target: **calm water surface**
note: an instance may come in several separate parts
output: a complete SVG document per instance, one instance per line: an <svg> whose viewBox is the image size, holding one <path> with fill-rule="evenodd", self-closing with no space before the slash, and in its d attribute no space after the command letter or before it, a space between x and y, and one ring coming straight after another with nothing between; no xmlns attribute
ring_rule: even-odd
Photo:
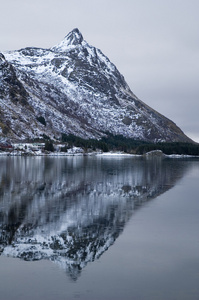
<svg viewBox="0 0 199 300"><path fill-rule="evenodd" d="M20 299L63 300L61 299L110 300L124 299L147 300L153 299L164 300L199 300L199 159L149 159L130 157L117 157L99 156L97 157L0 157L0 299L5 300Z"/></svg>

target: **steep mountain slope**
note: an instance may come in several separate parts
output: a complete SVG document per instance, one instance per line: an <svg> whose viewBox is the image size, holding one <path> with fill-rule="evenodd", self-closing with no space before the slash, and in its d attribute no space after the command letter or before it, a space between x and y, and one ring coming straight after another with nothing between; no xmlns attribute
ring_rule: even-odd
<svg viewBox="0 0 199 300"><path fill-rule="evenodd" d="M75 29L66 36L62 42L50 49L28 48L5 53L0 58L0 134L13 138L23 139L41 137L44 133L52 138L59 138L61 133L72 134L85 138L100 138L109 132L115 135L121 135L132 138L151 141L190 141L178 127L171 121L149 107L141 101L133 94L122 76L117 69L101 51L87 43L78 29ZM46 125L42 124L38 119L42 116L45 120Z"/></svg>

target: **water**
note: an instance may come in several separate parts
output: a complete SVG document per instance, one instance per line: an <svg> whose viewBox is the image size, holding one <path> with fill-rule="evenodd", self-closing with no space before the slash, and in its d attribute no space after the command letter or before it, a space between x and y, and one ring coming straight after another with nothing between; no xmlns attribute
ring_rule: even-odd
<svg viewBox="0 0 199 300"><path fill-rule="evenodd" d="M72 299L99 300L103 299L168 300L199 299L199 183L199 159L149 159L130 157L100 157L0 157L0 300L32 299L53 300Z"/></svg>

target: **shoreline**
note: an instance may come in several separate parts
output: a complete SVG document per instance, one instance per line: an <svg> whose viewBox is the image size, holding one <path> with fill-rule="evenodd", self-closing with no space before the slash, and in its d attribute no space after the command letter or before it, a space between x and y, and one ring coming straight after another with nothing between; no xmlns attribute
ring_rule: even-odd
<svg viewBox="0 0 199 300"><path fill-rule="evenodd" d="M147 153L142 155L119 152L105 152L99 153L101 152L81 153L76 153L58 152L54 152L44 153L39 151L37 153L17 151L12 153L8 152L0 152L0 157L6 157L4 156L15 157L62 157L87 156L94 156L115 157L144 157L148 159L149 158L199 158L199 156L190 155L178 154L171 154L169 155L162 153L162 155L157 155L150 152Z"/></svg>

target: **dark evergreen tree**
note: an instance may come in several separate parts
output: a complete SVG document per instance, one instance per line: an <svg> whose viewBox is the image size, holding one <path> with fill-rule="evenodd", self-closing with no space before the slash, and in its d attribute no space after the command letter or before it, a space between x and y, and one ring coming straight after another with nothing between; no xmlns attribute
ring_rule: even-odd
<svg viewBox="0 0 199 300"><path fill-rule="evenodd" d="M45 145L44 150L52 152L54 152L54 147L52 141L47 140L45 143Z"/></svg>

